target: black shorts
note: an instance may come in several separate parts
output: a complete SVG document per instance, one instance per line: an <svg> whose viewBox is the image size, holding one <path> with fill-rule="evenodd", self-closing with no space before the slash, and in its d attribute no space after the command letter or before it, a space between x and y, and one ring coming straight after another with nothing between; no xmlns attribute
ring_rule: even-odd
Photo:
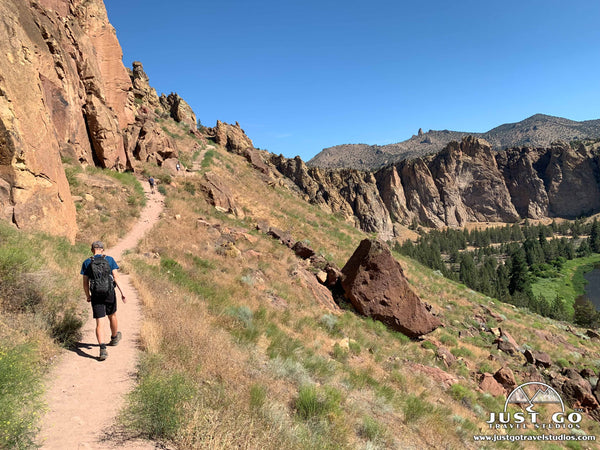
<svg viewBox="0 0 600 450"><path fill-rule="evenodd" d="M117 310L117 305L115 289L110 292L107 296L101 297L92 295L91 304L92 302L93 318L100 318L114 314Z"/></svg>

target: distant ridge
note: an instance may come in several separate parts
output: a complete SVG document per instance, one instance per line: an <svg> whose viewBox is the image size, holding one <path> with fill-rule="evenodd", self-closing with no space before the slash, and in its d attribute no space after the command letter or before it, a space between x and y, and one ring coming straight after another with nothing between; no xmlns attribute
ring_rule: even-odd
<svg viewBox="0 0 600 450"><path fill-rule="evenodd" d="M465 136L469 135L487 140L495 151L513 147L548 147L552 142L560 140L568 142L576 140L600 138L600 119L579 122L559 117L541 114L536 114L520 122L504 124L494 128L484 133L479 133L443 130L430 130L426 132L419 130L418 134L403 142L381 146L364 144L346 144L326 148L309 161L307 165L328 168L350 168L368 170L377 168L400 161L439 152L451 141L460 141Z"/></svg>

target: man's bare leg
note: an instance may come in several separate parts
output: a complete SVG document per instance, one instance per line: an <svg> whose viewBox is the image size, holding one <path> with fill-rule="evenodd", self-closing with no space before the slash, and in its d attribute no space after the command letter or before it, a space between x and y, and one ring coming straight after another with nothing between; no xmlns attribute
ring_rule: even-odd
<svg viewBox="0 0 600 450"><path fill-rule="evenodd" d="M118 323L116 313L113 314L108 316L111 332L111 338L115 337L117 335L118 329Z"/></svg>
<svg viewBox="0 0 600 450"><path fill-rule="evenodd" d="M102 336L102 318L96 318L96 335L99 346L100 345L103 343Z"/></svg>

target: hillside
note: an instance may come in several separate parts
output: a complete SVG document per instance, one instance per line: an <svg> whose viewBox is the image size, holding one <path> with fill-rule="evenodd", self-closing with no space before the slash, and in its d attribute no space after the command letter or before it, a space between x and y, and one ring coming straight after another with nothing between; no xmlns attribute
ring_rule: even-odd
<svg viewBox="0 0 600 450"><path fill-rule="evenodd" d="M592 387L599 368L600 342L573 325L547 319L481 295L445 279L437 273L397 255L414 291L431 307L444 326L415 341L359 314L317 282L312 267L285 244L257 229L281 228L341 267L365 235L336 216L304 201L284 177L273 171L261 172L259 159L252 162L217 145L193 170L177 176L157 167L149 167L163 183L167 207L158 224L123 262L142 298L144 317L140 334L142 353L136 385L120 422L107 433L111 445L140 435L173 448L406 448L480 448L473 435L492 435L486 422L492 413L501 411L511 386L529 381L545 381L558 388L571 408L582 406L587 412L576 435L598 435L600 425L590 418L595 415ZM28 341L19 315L2 315L9 328L1 347L12 354L6 339ZM207 186L228 186L228 208L223 206ZM527 363L527 351L540 360L550 359L549 367ZM80 208L82 217L95 209L91 201ZM25 232L10 231L10 235L29 240ZM56 251L54 244L45 245L50 256ZM170 131L183 140L173 122ZM4 255L10 248L3 238ZM521 448L540 448L524 443ZM181 156L192 157L186 148ZM582 448L596 448L584 442Z"/></svg>
<svg viewBox="0 0 600 450"><path fill-rule="evenodd" d="M325 168L351 168L365 170L370 170L401 161L439 152L452 141L461 141L463 137L470 136L484 139L489 142L494 150L501 150L514 147L549 147L553 142L560 141L569 142L573 141L600 138L600 119L579 122L557 117L541 114L537 114L519 122L504 124L483 133L442 130L443 131L430 130L426 132L419 130L418 134L405 141L389 145L346 144L327 148L308 161L307 165Z"/></svg>
<svg viewBox="0 0 600 450"><path fill-rule="evenodd" d="M482 446L489 448L540 448L538 440L566 434L573 442L554 441L542 448L599 448L592 439L600 435L600 334L566 321L550 319L473 291L408 258L392 252L377 238L398 233L387 205L395 205L398 219L403 209L398 170L412 176L411 198L418 209L406 209L406 218L461 226L472 217L484 221L499 214L516 222L521 211L568 210L597 205L600 197L594 187L597 142L572 148L563 144L531 153L516 151L497 156L481 140L467 139L447 147L446 152L379 173L308 168L299 158L291 160L257 150L239 124L197 129L194 113L177 94L157 96L139 62L129 71L122 66L119 46L100 0L40 0L28 4L14 0L0 2L4 53L20 63L0 66L0 161L0 448L45 447L39 432L45 390L53 381L50 370L66 352L85 359L86 376L73 372L74 379L93 379L95 373L110 373L111 358L103 362L94 360L95 343L82 341L81 333L90 312L81 292L80 262L88 256L90 240L100 237L110 246L138 224L145 198L141 184L149 174L158 180L165 207L152 228L124 254L120 264L141 302L142 323L122 321L121 327L138 366L117 381L133 385L115 419L84 444L90 448L125 448L140 437L153 448L367 449L384 448L479 449L486 438L520 441ZM381 307L412 302L435 326L414 333L396 331L418 309L387 317L362 315L344 284L349 277L346 266L362 242L369 242L394 271L365 269L359 281L364 286L401 286L402 295L366 298ZM94 398L110 393L110 375L99 382L78 389ZM74 411L62 424L65 431L94 427ZM538 416L525 415L527 400L535 394L550 403L534 406ZM502 173L513 169L522 175L510 186ZM85 395L73 406L90 413L91 403ZM524 382L544 388L517 389L517 398L506 398ZM57 397L73 393L67 382ZM124 347L110 348L113 356ZM63 450L60 443L46 446Z"/></svg>
<svg viewBox="0 0 600 450"><path fill-rule="evenodd" d="M144 396L147 389L157 389L181 399L168 410L155 412L166 416L179 408L177 429L164 429L157 435L175 440L180 448L246 445L263 448L360 448L367 445L388 448L477 448L472 436L486 431L490 411L502 411L506 388L490 391L487 386L493 373L512 373L516 383L549 379L568 384L561 367L598 370L592 364L600 355L600 343L585 337L585 331L503 304L451 282L408 259L399 258L413 288L433 309L444 325L422 339L411 340L355 313L351 305L332 296L316 282L310 265L278 240L256 229L257 224L289 231L294 240L304 241L330 261L342 266L365 235L329 214L303 201L276 171L266 176L245 158L218 148L206 170L210 178L228 186L231 202L228 214L205 195L206 176L193 173L167 187L167 214L129 261L147 309L142 331L143 357L140 383L131 412L142 416L129 419L146 433L156 433L146 417L155 409ZM553 361L547 370L528 363L522 352L498 349L495 332L510 336L519 348L546 354ZM586 418L581 428L592 435L600 426Z"/></svg>

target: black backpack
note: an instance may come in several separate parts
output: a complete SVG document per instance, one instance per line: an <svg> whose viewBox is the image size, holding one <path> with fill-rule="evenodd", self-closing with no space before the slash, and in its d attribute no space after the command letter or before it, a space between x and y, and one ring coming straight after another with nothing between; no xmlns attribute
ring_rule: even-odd
<svg viewBox="0 0 600 450"><path fill-rule="evenodd" d="M101 257L90 257L91 260L88 272L90 281L90 290L93 296L106 296L114 289L112 275L112 271L109 263L103 254Z"/></svg>

